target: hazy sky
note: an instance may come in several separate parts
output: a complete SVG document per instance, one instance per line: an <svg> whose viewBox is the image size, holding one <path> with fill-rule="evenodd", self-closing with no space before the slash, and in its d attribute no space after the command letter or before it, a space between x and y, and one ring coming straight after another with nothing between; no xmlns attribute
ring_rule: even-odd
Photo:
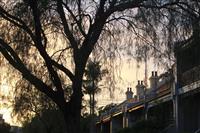
<svg viewBox="0 0 200 133"><path fill-rule="evenodd" d="M111 103L119 103L125 100L126 97L125 92L127 91L127 87L131 87L135 95L135 87L137 83L137 80L143 80L145 71L144 70L144 63L139 63L140 67L138 68L137 69L137 64L134 58L130 60L125 60L121 61L120 69L116 71L118 71L118 76L116 77L121 77L121 81L120 79L119 82L116 83L116 88L114 92L114 97L111 98L109 94L110 94L110 91L106 87L102 89L102 91L97 95L96 96L97 104L100 108L100 106L104 106ZM4 106L1 106L5 103L9 103L9 101L1 100L0 106L1 105L0 113L3 114L3 118L7 121L6 122L13 124L17 124L16 123L11 120L11 113L12 107L11 109L10 105L2 107ZM0 91L0 93L5 95L6 96L11 96L13 95L8 92L12 92L9 90L12 90L12 87L7 85L7 81L2 79L0 80L4 82L1 82ZM151 71L157 71L159 68L159 72L158 73L159 75L162 70L152 63L152 61L150 61L149 60L147 69L148 71L148 79L151 74ZM6 76L5 74L2 78ZM2 75L4 74L2 73L1 73Z"/></svg>
<svg viewBox="0 0 200 133"><path fill-rule="evenodd" d="M127 87L131 87L135 96L135 86L137 85L137 81L140 80L144 80L145 76L145 67L144 62L139 63L140 67L138 69L137 67L137 62L133 59L129 61L125 60L120 64L122 64L121 66L120 75L123 81L119 81L121 82L117 83L118 89L115 90L114 94L114 98L112 98L110 97L108 88L104 88L101 92L96 98L97 98L98 104L99 106L103 106L112 102L113 103L119 103L125 100L126 97L125 92L127 91ZM146 63L148 63L147 68L148 75L147 80L151 76L151 72L154 71L158 71L158 74L162 73L164 70L161 68L154 64L152 60L151 60ZM149 86L149 83L148 84Z"/></svg>

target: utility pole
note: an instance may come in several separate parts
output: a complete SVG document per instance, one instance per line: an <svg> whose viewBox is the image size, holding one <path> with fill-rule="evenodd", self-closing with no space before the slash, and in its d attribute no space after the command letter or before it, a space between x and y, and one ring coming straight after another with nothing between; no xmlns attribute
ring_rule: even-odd
<svg viewBox="0 0 200 133"><path fill-rule="evenodd" d="M178 86L177 82L175 82L175 91L174 104L175 107L174 108L175 113L174 111L175 115L175 119L176 129L176 133L179 133L179 102L178 89L179 89Z"/></svg>
<svg viewBox="0 0 200 133"><path fill-rule="evenodd" d="M145 67L145 73L144 86L144 106L145 116L145 120L149 119L148 118L148 104L146 100L147 100L146 96L147 82L148 73L147 68L147 52L148 50L146 45L145 47L144 55Z"/></svg>
<svg viewBox="0 0 200 133"><path fill-rule="evenodd" d="M147 52L148 50L146 45L144 51L144 55L145 69L145 76L144 81L145 89L147 86L147 82L148 72L147 68L148 70L147 65Z"/></svg>
<svg viewBox="0 0 200 133"><path fill-rule="evenodd" d="M95 97L94 99L95 95L94 97L95 93L95 83L93 78L92 81L92 90L93 88L92 92L91 96L92 94L91 99L92 97L91 104L91 118L90 129L90 133L95 133L95 124L94 113L95 101Z"/></svg>
<svg viewBox="0 0 200 133"><path fill-rule="evenodd" d="M172 87L171 91L172 95L173 107L173 115L175 122L175 127L176 133L179 133L179 91L178 93L179 88L179 84L177 78L177 66L175 66L174 69L171 70L170 73L172 79L170 85L171 83L171 89ZM178 64L176 63L175 63L176 65Z"/></svg>

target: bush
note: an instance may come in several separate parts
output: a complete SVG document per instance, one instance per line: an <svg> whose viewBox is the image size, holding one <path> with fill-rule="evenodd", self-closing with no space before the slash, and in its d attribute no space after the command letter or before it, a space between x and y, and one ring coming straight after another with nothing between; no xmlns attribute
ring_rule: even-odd
<svg viewBox="0 0 200 133"><path fill-rule="evenodd" d="M59 110L53 109L51 110L43 110L43 112L39 115L37 115L30 120L32 121L24 123L23 128L23 133L64 133L65 131L65 122L62 114Z"/></svg>
<svg viewBox="0 0 200 133"><path fill-rule="evenodd" d="M10 128L11 128L9 124L5 123L1 124L0 125L0 133L10 133Z"/></svg>
<svg viewBox="0 0 200 133"><path fill-rule="evenodd" d="M162 126L162 125L154 121L150 120L142 120L136 123L131 127L129 128L125 128L118 131L117 133L159 133L163 127Z"/></svg>

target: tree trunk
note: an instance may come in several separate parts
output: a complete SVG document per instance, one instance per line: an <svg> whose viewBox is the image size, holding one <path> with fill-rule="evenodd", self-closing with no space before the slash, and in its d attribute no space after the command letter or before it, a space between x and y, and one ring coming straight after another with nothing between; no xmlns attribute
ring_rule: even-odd
<svg viewBox="0 0 200 133"><path fill-rule="evenodd" d="M81 110L81 100L79 100L78 96L77 99L72 98L72 99L62 110L64 117L66 128L66 133L80 133L80 126Z"/></svg>
<svg viewBox="0 0 200 133"><path fill-rule="evenodd" d="M68 113L64 112L65 116L64 114L65 123L66 121L65 125L66 123L66 133L80 133L80 117L77 113L75 116L75 112L73 116L71 113ZM76 112L78 111L73 111Z"/></svg>
<svg viewBox="0 0 200 133"><path fill-rule="evenodd" d="M94 116L94 111L95 105L94 92L93 90L92 97L92 116Z"/></svg>
<svg viewBox="0 0 200 133"><path fill-rule="evenodd" d="M91 125L90 129L90 133L95 133L95 125L94 112L95 103L94 94L94 90L92 93L92 110L91 121L90 125L91 123L90 127Z"/></svg>
<svg viewBox="0 0 200 133"><path fill-rule="evenodd" d="M66 133L81 133L80 128L81 108L82 110L82 96L83 98L82 87L83 75L85 68L86 63L89 56L89 53L86 59L86 57L81 60L80 60L79 56L74 57L75 59L75 65L76 63L75 69L75 73L74 78L72 82L72 88L73 92L70 98L70 101L64 107L61 107L63 112L66 125Z"/></svg>
<svg viewBox="0 0 200 133"><path fill-rule="evenodd" d="M70 100L66 105L63 110L65 122L66 122L66 133L81 133L80 130L80 121L81 115L82 99L83 96L82 91L82 80L83 72L81 71L79 71L75 77L75 78L72 84L73 93L70 98Z"/></svg>
<svg viewBox="0 0 200 133"><path fill-rule="evenodd" d="M90 96L89 102L91 103L89 103L90 109L90 115L92 115L92 96L90 92L89 96Z"/></svg>

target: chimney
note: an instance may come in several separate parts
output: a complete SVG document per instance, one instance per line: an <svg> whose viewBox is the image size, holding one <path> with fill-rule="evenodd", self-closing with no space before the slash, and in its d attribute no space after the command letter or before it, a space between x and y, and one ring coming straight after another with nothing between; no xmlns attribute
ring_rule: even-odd
<svg viewBox="0 0 200 133"><path fill-rule="evenodd" d="M133 98L133 95L132 88L129 88L128 86L126 93L126 100Z"/></svg>
<svg viewBox="0 0 200 133"><path fill-rule="evenodd" d="M157 72L156 70L155 73L155 77L158 77Z"/></svg>
<svg viewBox="0 0 200 133"><path fill-rule="evenodd" d="M141 81L141 86L143 86L143 81Z"/></svg>
<svg viewBox="0 0 200 133"><path fill-rule="evenodd" d="M143 81L138 81L138 84L136 86L136 94L139 101L142 97L144 97L144 90L145 86L143 85Z"/></svg>
<svg viewBox="0 0 200 133"><path fill-rule="evenodd" d="M139 95L139 91L141 84L140 85L140 80L138 80L138 84L136 86L136 95L138 96Z"/></svg>
<svg viewBox="0 0 200 133"><path fill-rule="evenodd" d="M150 83L150 89L156 89L157 87L158 80L158 76L157 71L152 71L152 74L150 78L149 77Z"/></svg>

